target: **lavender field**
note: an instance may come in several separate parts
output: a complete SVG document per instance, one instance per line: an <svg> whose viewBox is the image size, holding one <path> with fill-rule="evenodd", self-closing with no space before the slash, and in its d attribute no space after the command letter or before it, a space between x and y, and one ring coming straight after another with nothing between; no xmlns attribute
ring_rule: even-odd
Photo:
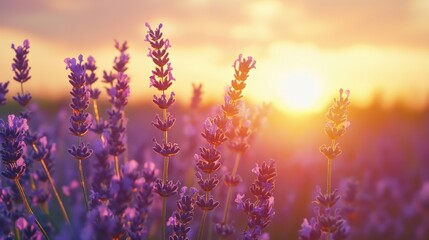
<svg viewBox="0 0 429 240"><path fill-rule="evenodd" d="M31 80L30 42L26 39L21 46L11 45L16 54L12 66L15 81L2 83L0 131L2 166L0 213L2 239L279 239L427 239L429 226L428 218L429 190L426 138L429 134L427 111L415 111L399 105L386 109L376 102L365 108L349 107L349 91L340 90L340 96L333 96L332 107L326 107L328 113L299 116L288 115L264 103L246 101L245 86L255 80L250 76L256 65L254 58L240 56L233 62L231 73L234 79L225 94L212 104L201 105L205 90L204 85L193 84L193 96L177 96L168 89L175 81L168 55L169 42L162 34L162 25L153 30L148 24L148 34L146 40L150 50L148 56L155 63L152 75L147 81L154 90L153 103L128 105L128 97L132 92L126 72L129 59L127 43L115 43L118 54L114 59L113 69L104 71L102 76L97 76L96 60L92 57L65 58L65 64L70 84L70 100L53 102L46 98L33 98L25 83ZM8 84L21 84L22 92L15 95L8 93ZM105 86L98 89L92 85L98 80ZM190 97L190 106L180 101ZM332 144L320 146L330 140Z"/></svg>
<svg viewBox="0 0 429 240"><path fill-rule="evenodd" d="M323 2L244 1L218 2L188 0L178 3L131 1L125 3L44 1L40 4L0 1L0 239L129 240L139 239L164 240L266 239L333 240L356 239L429 240L429 104L427 26L429 5L421 0L401 4L388 1L328 4Z"/></svg>

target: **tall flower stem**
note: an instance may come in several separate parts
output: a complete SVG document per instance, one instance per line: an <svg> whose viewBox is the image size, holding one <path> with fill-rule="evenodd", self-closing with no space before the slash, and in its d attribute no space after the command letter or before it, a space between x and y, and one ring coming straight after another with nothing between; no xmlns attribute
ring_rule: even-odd
<svg viewBox="0 0 429 240"><path fill-rule="evenodd" d="M118 156L115 155L114 157L115 167L115 175L118 177L120 177L119 163L119 159Z"/></svg>
<svg viewBox="0 0 429 240"><path fill-rule="evenodd" d="M162 239L165 240L166 236L167 198L177 193L178 184L168 180L168 171L169 157L177 154L180 150L178 144L168 142L168 131L174 124L176 120L167 112L169 107L175 102L175 93L170 91L170 97L167 99L166 92L175 80L172 74L172 69L167 49L171 47L169 39L163 39L163 33L161 32L162 24L160 24L154 31L147 22L146 25L148 30L145 41L147 41L150 45L149 51L148 55L156 66L149 78L150 80L150 87L155 87L158 91L163 93L159 96L155 95L153 97L153 101L162 111L162 119L157 115L155 119L152 123L158 129L163 132L163 141L160 145L154 138L155 145L153 150L159 154L164 158L163 174L162 179L158 179L155 183L155 192L161 196L163 200L161 225L162 223Z"/></svg>
<svg viewBox="0 0 429 240"><path fill-rule="evenodd" d="M56 198L60 207L62 213L67 224L70 225L70 221L67 213L63 203L61 200L57 190L54 184L53 180L51 176L44 160L43 158L41 161L42 166L44 170L47 175L48 179L53 191Z"/></svg>
<svg viewBox="0 0 429 240"><path fill-rule="evenodd" d="M74 58L67 58L63 61L66 63L66 68L72 72L68 75L69 81L73 87L71 92L72 98L70 106L73 110L70 119L71 126L69 129L72 134L77 137L77 146L73 146L68 151L78 162L78 168L81 185L83 192L87 211L89 210L88 203L88 199L86 191L85 182L82 166L82 160L89 158L93 152L90 148L88 144L81 143L81 139L87 132L89 128L89 123L88 119L89 113L86 111L90 103L89 98L90 96L88 87L86 86L85 73L85 67L83 64L83 56L79 54L78 61Z"/></svg>
<svg viewBox="0 0 429 240"><path fill-rule="evenodd" d="M27 211L30 215L34 215L35 216L29 204L25 194L21 185L19 181L19 179L14 179L15 183L17 187L21 197L23 201ZM41 232L45 238L45 239L49 239L49 238L46 232L40 223L37 219L38 218L35 218L35 222Z"/></svg>
<svg viewBox="0 0 429 240"><path fill-rule="evenodd" d="M48 178L48 180L53 190L55 196L61 209L64 218L68 225L70 225L70 223L68 215L63 204L55 186L53 180L45 162L44 159L41 159L41 164ZM39 151L34 143L32 145L33 149L37 154Z"/></svg>
<svg viewBox="0 0 429 240"><path fill-rule="evenodd" d="M166 215L167 201L167 197L162 197L163 202L162 203L162 239L165 240L166 230ZM168 180L168 173L169 157L167 156L164 157L163 177L163 183L166 184ZM168 131L164 131L164 143L167 144L168 142ZM163 109L163 121L166 121L167 119L167 109Z"/></svg>
<svg viewBox="0 0 429 240"><path fill-rule="evenodd" d="M332 159L328 158L327 159L328 163L327 164L327 194L330 194L331 192L332 170ZM336 141L335 140L331 140L331 148L334 148L336 143Z"/></svg>
<svg viewBox="0 0 429 240"><path fill-rule="evenodd" d="M89 207L87 194L86 191L86 186L83 171L82 163L82 159L78 159L78 168L80 180L81 185L84 196L85 204L87 211L89 211ZM80 137L78 137L77 145L79 146L80 144Z"/></svg>
<svg viewBox="0 0 429 240"><path fill-rule="evenodd" d="M226 204L224 210L224 215L223 222L225 225L228 221L228 218L230 206L231 199L232 195L232 191L233 189L231 185L228 186L228 191L227 195ZM241 158L241 154L239 151L236 155L235 161L232 173L232 177L235 177L238 169L239 163Z"/></svg>
<svg viewBox="0 0 429 240"><path fill-rule="evenodd" d="M97 125L98 123L99 125L100 119L98 107L97 100L95 99L93 99L93 108L96 121ZM105 143L105 139L103 134L100 134L100 139L103 144Z"/></svg>
<svg viewBox="0 0 429 240"><path fill-rule="evenodd" d="M83 173L82 162L82 160L80 159L78 159L78 165L80 180L81 185L84 196L85 204L87 211L89 211L88 197L86 191L85 181Z"/></svg>
<svg viewBox="0 0 429 240"><path fill-rule="evenodd" d="M203 214L200 227L199 229L198 240L202 240L203 233L204 231L205 221L207 214L207 210L205 210L204 209Z"/></svg>
<svg viewBox="0 0 429 240"><path fill-rule="evenodd" d="M164 240L166 239L165 234L166 236L166 211L167 201L167 197L162 197L162 222L161 222L162 240Z"/></svg>
<svg viewBox="0 0 429 240"><path fill-rule="evenodd" d="M16 225L13 227L14 234L15 236L15 240L20 240L21 238L20 239L20 234L19 230Z"/></svg>

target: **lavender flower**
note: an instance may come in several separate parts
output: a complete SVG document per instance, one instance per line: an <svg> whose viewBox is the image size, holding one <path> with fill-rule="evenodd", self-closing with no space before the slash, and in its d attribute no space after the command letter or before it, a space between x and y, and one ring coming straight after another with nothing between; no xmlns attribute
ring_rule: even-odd
<svg viewBox="0 0 429 240"><path fill-rule="evenodd" d="M125 40L121 45L116 39L115 41L115 47L120 53L119 57L115 57L114 61L114 65L113 68L119 73L123 73L128 69L126 66L127 63L128 65L129 59L129 55L125 53L128 48L127 42Z"/></svg>
<svg viewBox="0 0 429 240"><path fill-rule="evenodd" d="M0 150L0 154L2 158L2 162L3 166L2 174L7 178L14 180L16 186L29 215L34 215L32 210L28 202L23 189L19 181L20 176L24 173L26 166L22 156L24 152L25 145L24 140L28 129L27 120L23 118L12 115L8 115L8 122L6 123L2 120L0 120L0 141L2 146L2 150ZM35 221L39 229L47 239L47 233L36 219Z"/></svg>
<svg viewBox="0 0 429 240"><path fill-rule="evenodd" d="M238 195L235 202L238 204L238 208L244 211L248 215L247 228L243 233L243 239L258 239L263 233L263 229L269 225L275 213L273 208L274 200L273 194L274 186L274 179L277 174L274 160L270 160L268 163L264 162L259 168L258 164L252 171L257 175L257 179L252 184L250 188L251 193L255 196L255 201L253 202L249 199L243 200L244 195Z"/></svg>
<svg viewBox="0 0 429 240"><path fill-rule="evenodd" d="M193 217L194 213L195 197L197 190L193 188L189 189L189 193L187 195L187 187L182 187L180 194L180 198L177 202L177 206L178 210L174 212L170 218L170 221L174 231L172 235L170 236L169 240L183 240L188 239L188 232L192 229L188 226Z"/></svg>
<svg viewBox="0 0 429 240"><path fill-rule="evenodd" d="M201 96L203 92L202 91L202 84L197 85L193 83L192 85L193 89L193 93L191 101L191 108L193 109L197 109L199 106L201 102Z"/></svg>
<svg viewBox="0 0 429 240"><path fill-rule="evenodd" d="M174 183L173 181L168 180L168 169L170 156L177 154L180 150L179 146L175 143L168 142L168 131L175 121L175 120L169 112L168 114L168 109L175 101L175 96L174 92L171 92L168 101L165 92L172 84L175 79L172 74L173 69L170 62L168 50L171 46L169 40L163 38L163 33L161 32L162 24L160 24L154 31L147 22L146 25L148 29L145 41L147 41L150 45L149 51L148 55L156 66L149 78L150 82L150 87L154 87L161 92L161 96L153 95L153 101L162 111L163 119L157 116L153 124L157 128L162 131L164 136L163 143L159 144L155 141L154 151L163 156L164 158L164 162L163 177L155 182L154 191L163 197L163 204L161 224L162 232L162 239L164 240L165 238L166 213L167 197L177 193L178 186L178 182Z"/></svg>
<svg viewBox="0 0 429 240"><path fill-rule="evenodd" d="M218 185L219 181L217 175L211 175L219 169L221 165L220 160L221 156L220 152L215 148L227 140L222 130L222 129L217 126L215 118L208 118L205 122L204 127L204 131L201 135L205 138L210 147L200 147L200 154L195 154L194 157L198 171L196 171L196 175L198 180L198 184L205 193L201 195L197 196L196 204L203 210L203 214L202 223L199 232L199 239L203 238L202 237L202 233L204 229L204 225L205 219L207 212L211 211L217 207L220 203L214 199L210 192ZM208 174L208 178L204 179L201 172Z"/></svg>
<svg viewBox="0 0 429 240"><path fill-rule="evenodd" d="M22 157L24 152L25 145L24 141L26 133L28 129L27 120L20 117L16 117L15 115L8 115L8 122L4 122L3 120L0 120L0 138L2 149L0 150L0 154L2 158L3 168L2 174L6 177L12 179L18 179L23 173L25 169L25 163Z"/></svg>
<svg viewBox="0 0 429 240"><path fill-rule="evenodd" d="M84 136L88 131L90 125L89 120L89 115L86 111L89 106L89 100L90 94L87 87L85 77L85 67L83 64L83 56L80 54L78 58L79 62L74 58L67 58L63 61L66 63L66 69L69 69L71 72L68 76L70 84L72 85L72 91L70 92L72 96L72 101L70 105L72 109L72 115L70 118L71 127L69 129L73 135L77 136L78 142L78 146L74 145L68 151L78 162L79 173L85 200L86 208L89 209L88 205L88 201L82 167L82 160L87 159L91 155L93 151L88 144L81 143L80 138Z"/></svg>
<svg viewBox="0 0 429 240"><path fill-rule="evenodd" d="M4 83L0 83L0 106L6 104L6 94L9 92L8 87L9 81L8 81Z"/></svg>
<svg viewBox="0 0 429 240"><path fill-rule="evenodd" d="M109 159L109 153L107 147L103 147L95 151L94 174L93 173L92 184L91 208L94 208L104 201L111 199L112 195L110 190L111 188L111 182L114 175L113 168L113 163Z"/></svg>
<svg viewBox="0 0 429 240"><path fill-rule="evenodd" d="M299 231L299 239L302 240L319 240L321 236L321 231L315 218L311 218L309 222L306 217L301 225L301 229Z"/></svg>
<svg viewBox="0 0 429 240"><path fill-rule="evenodd" d="M248 139L251 133L249 120L245 117L237 116L239 113L243 105L241 101L242 96L242 92L246 85L245 82L247 80L249 71L253 68L255 68L256 62L250 55L246 60L243 59L241 53L233 64L234 70L234 80L231 81L231 85L224 97L224 103L221 107L223 112L223 116L228 119L222 130L225 132L225 136L229 139L231 149L236 153L235 163L231 174L224 174L224 181L228 189L224 213L223 222L216 224L217 232L222 236L226 236L233 233L235 231L232 225L228 224L228 218L233 188L235 186L241 181L241 177L237 173L240 160L242 156L246 151L249 148Z"/></svg>
<svg viewBox="0 0 429 240"><path fill-rule="evenodd" d="M136 204L136 216L132 220L129 233L127 234L134 240L147 238L147 230L144 225L148 217L148 214L153 201L153 197L154 183L158 174L158 170L155 168L155 164L151 162L146 162L144 165L143 174L144 182L141 188L137 193Z"/></svg>
<svg viewBox="0 0 429 240"><path fill-rule="evenodd" d="M320 229L322 235L326 236L328 240L331 236L334 239L346 239L350 234L350 228L345 220L339 214L340 209L333 210L340 197L337 190L331 191L332 160L336 159L340 155L342 151L338 142L337 141L345 132L350 125L347 119L349 102L349 96L350 92L347 90L339 89L340 99L335 99L327 114L328 121L325 127L325 131L331 142L329 145L322 145L320 148L321 153L325 156L328 162L327 179L327 189L325 194L322 193L320 188L318 186L316 200L313 202L318 205L315 209L316 217L316 221L313 225ZM308 224L302 224L300 232L301 239L313 239L308 233ZM317 237L318 233L317 234L313 235ZM342 95L345 93L346 96Z"/></svg>
<svg viewBox="0 0 429 240"><path fill-rule="evenodd" d="M95 71L97 68L95 59L93 56L89 56L87 59L87 61L84 65L86 71L89 71L89 73L85 73L85 80L87 85L90 86L95 83L98 79L98 78L95 73Z"/></svg>
<svg viewBox="0 0 429 240"><path fill-rule="evenodd" d="M73 111L73 114L70 118L71 127L69 129L72 134L78 137L82 137L87 133L89 126L89 121L88 117L89 115L86 111L89 106L89 94L85 79L85 69L83 63L83 56L79 54L79 62L77 62L75 58L66 58L65 61L66 65L66 69L70 69L71 73L68 75L69 81L73 88L71 92L72 97L72 101L70 105Z"/></svg>
<svg viewBox="0 0 429 240"><path fill-rule="evenodd" d="M114 82L116 79L116 74L115 74L111 71L108 73L107 71L103 71L103 81L104 83L108 83L111 86L113 86Z"/></svg>
<svg viewBox="0 0 429 240"><path fill-rule="evenodd" d="M21 239L26 240L42 240L42 235L35 225L35 220L34 216L29 216L27 219L23 217L21 217L16 221L16 225L17 227L22 233Z"/></svg>
<svg viewBox="0 0 429 240"><path fill-rule="evenodd" d="M87 222L92 223L87 225L85 230L83 232L81 239L112 239L119 236L115 234L122 229L118 229L119 223L119 218L115 217L111 210L104 203L92 210L88 213L87 218Z"/></svg>
<svg viewBox="0 0 429 240"><path fill-rule="evenodd" d="M108 110L109 120L109 133L107 138L107 142L109 147L109 154L110 154L116 157L118 156L126 150L125 145L125 140L126 120L124 114L124 109L128 102L128 98L130 93L129 84L129 77L125 74L119 74L117 81L114 87L107 89L110 97L110 103L112 104L112 108Z"/></svg>
<svg viewBox="0 0 429 240"><path fill-rule="evenodd" d="M17 96L14 96L13 99L18 102L21 106L25 107L29 102L32 98L30 93L24 93L23 84L31 78L29 74L31 67L29 67L27 56L29 52L30 44L28 40L24 40L23 45L15 47L13 43L11 47L15 52L15 57L13 60L12 69L16 75L12 78L21 84L21 93L18 93Z"/></svg>
<svg viewBox="0 0 429 240"><path fill-rule="evenodd" d="M126 162L123 166L121 170L121 177L114 176L112 180L111 191L112 197L109 202L108 206L112 213L115 218L117 218L116 225L114 228L114 236L121 236L130 232L129 228L129 224L135 216L135 211L129 207L131 205L134 193L139 189L142 180L137 171L138 164L135 160L131 160Z"/></svg>

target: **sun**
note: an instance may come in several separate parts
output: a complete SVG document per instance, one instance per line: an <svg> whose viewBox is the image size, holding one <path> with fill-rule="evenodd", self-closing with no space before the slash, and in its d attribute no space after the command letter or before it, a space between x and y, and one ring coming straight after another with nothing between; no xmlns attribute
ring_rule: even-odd
<svg viewBox="0 0 429 240"><path fill-rule="evenodd" d="M282 82L281 89L282 94L281 99L282 103L287 111L300 112L314 112L318 111L323 107L321 103L322 87L322 83L321 78L317 75L309 71L300 70L289 73L285 76Z"/></svg>

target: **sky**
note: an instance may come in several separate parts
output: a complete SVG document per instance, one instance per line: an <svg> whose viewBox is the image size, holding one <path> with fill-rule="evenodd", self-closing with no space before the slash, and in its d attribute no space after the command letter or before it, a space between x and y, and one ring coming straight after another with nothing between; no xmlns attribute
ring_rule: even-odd
<svg viewBox="0 0 429 240"><path fill-rule="evenodd" d="M252 57L257 60L256 69L251 71L244 95L256 102L271 102L275 105L286 110L303 110L320 111L336 96L339 88L350 89L352 103L361 106L368 106L377 94L387 107L401 101L413 108L420 109L429 101L429 0L361 0L357 1L325 0L280 1L270 0L187 0L175 1L153 0L126 0L122 1L106 0L60 0L18 1L0 0L0 83L12 79L11 63L14 53L10 47L12 42L18 45L25 39L29 39L31 45L29 58L32 78L24 87L36 95L49 95L55 98L67 96L70 89L63 60L67 57L75 57L79 54L95 56L100 74L103 69L110 70L115 56L114 39L129 42L130 63L128 72L131 77L131 101L150 100L155 91L149 88L149 75L153 65L147 55L148 43L144 41L147 21L154 27L163 22L165 35L171 42L170 56L176 81L173 85L178 101L189 102L192 90L192 83L203 83L204 100L222 101L222 95L233 77L232 64L239 54ZM17 93L19 84L12 82L10 94Z"/></svg>

